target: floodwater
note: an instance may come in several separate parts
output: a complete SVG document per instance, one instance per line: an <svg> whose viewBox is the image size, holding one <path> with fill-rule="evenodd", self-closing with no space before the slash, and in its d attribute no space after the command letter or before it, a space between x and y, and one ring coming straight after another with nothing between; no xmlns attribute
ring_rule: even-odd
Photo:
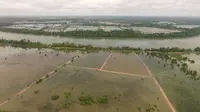
<svg viewBox="0 0 200 112"><path fill-rule="evenodd" d="M129 112L137 112L139 106L143 111L147 109L149 104L153 106L156 104L160 112L170 112L170 110L159 90L153 82L154 81L149 78L142 80L138 77L129 76L125 75L100 72L95 70L91 70L72 68L65 67L59 70L56 75L49 79L27 90L23 95L12 100L6 104L0 107L5 110L11 111L15 110L17 112L66 112L66 111L73 112ZM78 97L82 95L90 95L94 97L94 99L107 95L108 99L108 104L98 104L100 103L84 106L80 105ZM59 99L55 101L52 101L51 98L52 95L59 95ZM63 107L68 101L72 104L69 109ZM65 93L71 92L71 96L67 98L65 97ZM33 92L39 90L38 95ZM157 98L158 97L161 99L157 100ZM58 109L57 111L54 109Z"/></svg>
<svg viewBox="0 0 200 112"><path fill-rule="evenodd" d="M28 39L32 41L38 41L44 43L64 42L71 42L77 44L81 44L86 45L90 44L94 46L103 47L107 47L111 46L114 47L118 47L127 46L132 47L151 48L170 47L175 47L188 48L192 48L199 47L200 45L199 40L200 42L200 36L192 37L193 38L177 39L166 39L162 40L150 39L91 39L75 38L71 38L63 37L63 38L51 36L44 36L30 35L20 34L10 33L0 32L0 38L12 40L15 40Z"/></svg>
<svg viewBox="0 0 200 112"><path fill-rule="evenodd" d="M198 81L190 80L188 76L187 76L177 68L171 69L173 68L168 67L164 67L165 61L159 60L160 62L159 64L157 58L152 58L150 59L144 56L140 55L140 56L147 65L157 80L164 90L169 99L175 108L177 112L199 112L200 110L199 104L200 100L200 83L198 79ZM188 57L198 62L192 66L188 66L191 67L195 68L194 69L198 66L199 68L199 59L196 58L199 56L195 56L192 54Z"/></svg>
<svg viewBox="0 0 200 112"><path fill-rule="evenodd" d="M0 102L2 102L15 95L15 94L23 89L43 76L54 70L59 66L67 61L71 60L72 57L76 55L76 52L72 53L57 52L50 50L42 50L38 51L37 49L31 49L27 50L9 47L5 47L7 48L0 48L0 91Z"/></svg>

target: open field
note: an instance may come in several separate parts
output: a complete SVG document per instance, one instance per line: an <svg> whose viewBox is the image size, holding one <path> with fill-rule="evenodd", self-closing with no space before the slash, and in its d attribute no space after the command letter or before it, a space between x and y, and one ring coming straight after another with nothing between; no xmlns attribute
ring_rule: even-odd
<svg viewBox="0 0 200 112"><path fill-rule="evenodd" d="M40 78L53 70L58 66L61 64L64 64L64 62L71 59L77 53L69 53L57 52L49 50L41 50L39 51L35 49L27 50L18 49L10 48L3 48L8 50L4 52L1 52L0 69L0 96L0 102L4 101L13 96L18 92ZM17 50L14 54L13 50Z"/></svg>
<svg viewBox="0 0 200 112"><path fill-rule="evenodd" d="M0 106L1 109L17 112L66 112L64 111L75 112L79 111L88 112L112 112L116 111L127 112L141 112L146 112L146 110L152 106L157 108L161 112L187 112L191 110L194 112L199 112L200 108L196 105L199 105L200 83L189 79L187 76L183 75L178 68L163 67L167 63L156 58L148 58L148 56L141 55L137 55L133 53L127 54L108 52L88 53L83 54L78 58L73 61L66 66L59 69L55 74L39 83L27 88L25 92L14 98L13 98L3 105ZM73 53L68 53L58 52L47 50L43 50L39 51L35 49L30 50L21 50L13 54L6 56L6 59L1 58L1 64L7 67L3 73L2 77L5 77L7 82L1 80L0 85L1 89L5 91L1 93L0 97L1 103L25 88L29 84L34 82L51 71L55 70L59 65L63 64L72 59L73 56L77 55L77 52ZM96 101L88 105L84 105L79 100L79 96L91 96ZM97 99L104 96L108 97L108 102L105 104L100 104ZM56 100L52 100L52 95L57 95L60 97ZM191 59L199 59L191 55ZM70 93L70 97L66 98L66 94ZM198 60L196 64L198 67ZM7 87L11 87L6 90ZM148 70L149 67L151 71Z"/></svg>
<svg viewBox="0 0 200 112"><path fill-rule="evenodd" d="M173 69L169 67L164 67L163 65L167 63L163 61L160 61L160 64L158 64L158 60L156 58L152 58L150 59L140 55L140 56L149 67L152 72L157 80L164 90L170 100L176 109L177 112L199 112L200 110L199 106L200 98L200 85L199 81L190 80L188 77L177 68L176 67ZM190 58L195 60L194 56L192 56L188 58ZM198 67L198 60L196 64ZM191 66L188 66L190 67L194 66L195 64Z"/></svg>
<svg viewBox="0 0 200 112"><path fill-rule="evenodd" d="M127 73L136 74L142 75L149 76L149 74L142 63L137 58L134 53L130 54L124 54L116 53L112 53L111 57L109 59L103 69L105 70L109 70L114 71Z"/></svg>
<svg viewBox="0 0 200 112"><path fill-rule="evenodd" d="M97 68L101 68L101 67L105 60L109 55L109 53L105 52L101 52L97 53L91 53L82 55L79 59L74 62L68 65L83 67Z"/></svg>
<svg viewBox="0 0 200 112"><path fill-rule="evenodd" d="M146 78L142 80L140 77L136 77L117 74L108 73L94 70L80 69L70 67L70 68L66 67L61 69L50 79L48 79L41 83L27 90L23 95L16 98L12 100L0 108L7 110L19 112L21 111L32 112L48 112L52 111L53 112L57 110L60 112L67 112L65 111L74 112L80 111L85 112L114 112L118 111L125 112L137 112L139 106L143 112L149 107L148 105L156 106L161 112L169 112L170 110L156 85L153 82L153 80ZM107 95L108 99L108 104L96 104L81 106L78 98L81 94L86 95L90 95L96 98L102 96ZM59 95L59 99L55 101L51 101L51 95ZM67 102L71 102L69 109L62 107ZM68 98L65 97L65 92L70 92L71 96ZM33 92L39 90L38 95Z"/></svg>

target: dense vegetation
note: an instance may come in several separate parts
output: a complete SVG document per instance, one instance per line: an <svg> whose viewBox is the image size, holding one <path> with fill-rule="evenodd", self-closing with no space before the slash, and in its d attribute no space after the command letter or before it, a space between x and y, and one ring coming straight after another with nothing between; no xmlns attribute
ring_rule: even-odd
<svg viewBox="0 0 200 112"><path fill-rule="evenodd" d="M178 28L172 24L157 24L149 22L142 22L144 23L132 24L131 25L131 26L144 27L150 27L159 28L166 29L179 30L190 30L187 28Z"/></svg>
<svg viewBox="0 0 200 112"><path fill-rule="evenodd" d="M23 40L18 41L14 40L10 40L0 39L0 46L9 46L13 47L28 48L45 48L49 47L45 44L43 44L39 42L32 42L29 40L21 39Z"/></svg>
<svg viewBox="0 0 200 112"><path fill-rule="evenodd" d="M10 40L0 39L0 46L9 46L13 47L28 48L39 48L39 49L43 48L47 48L61 50L67 49L82 50L117 50L124 51L122 50L139 51L148 51L165 52L185 52L189 53L196 52L200 52L200 47L199 47L192 49L187 49L175 47L169 48L163 48L165 47L157 48L145 49L129 47L128 46L124 47L109 47L105 48L101 47L95 47L91 45L84 45L71 43L65 42L67 43L60 43L44 44L40 42L32 42L29 40L27 40L23 39L19 41L15 40Z"/></svg>
<svg viewBox="0 0 200 112"><path fill-rule="evenodd" d="M49 32L41 30L36 30L20 29L2 28L0 28L0 31L10 32L17 33L29 34L40 35L56 36L65 37L75 37L92 38L156 38L160 39L169 38L180 38L191 37L195 36L200 35L200 28L195 28L184 30L180 32L164 33L160 33L146 34L142 33L139 31L135 31L126 29L121 31L116 31L118 30L108 32L101 30L95 31L91 31L87 30L87 31L80 30L64 32Z"/></svg>
<svg viewBox="0 0 200 112"><path fill-rule="evenodd" d="M165 61L167 63L163 65L165 66L163 67L167 67L168 66L173 69L176 67L178 67L180 70L182 72L192 80L196 80L194 81L200 80L200 76L198 76L198 72L195 70L191 70L188 66L187 62L191 63L191 64L195 63L195 61L190 59L187 57L183 57L179 54L181 53L177 54L166 52L159 52L151 51L147 51L145 52L148 57L149 55L149 58L153 57L152 58L156 57L160 59ZM161 61L157 62L160 63L160 62Z"/></svg>
<svg viewBox="0 0 200 112"><path fill-rule="evenodd" d="M58 100L59 98L59 96L57 95L52 95L51 98L53 100Z"/></svg>

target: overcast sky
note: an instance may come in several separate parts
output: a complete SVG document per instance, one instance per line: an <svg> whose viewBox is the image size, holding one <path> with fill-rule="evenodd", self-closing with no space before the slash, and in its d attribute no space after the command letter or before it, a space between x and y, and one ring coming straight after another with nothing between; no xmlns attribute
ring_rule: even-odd
<svg viewBox="0 0 200 112"><path fill-rule="evenodd" d="M7 16L21 15L44 16L53 16L59 15L57 16L65 15L63 16L76 15L118 15L139 16L200 16L200 0L0 0L0 15L2 16L6 15Z"/></svg>

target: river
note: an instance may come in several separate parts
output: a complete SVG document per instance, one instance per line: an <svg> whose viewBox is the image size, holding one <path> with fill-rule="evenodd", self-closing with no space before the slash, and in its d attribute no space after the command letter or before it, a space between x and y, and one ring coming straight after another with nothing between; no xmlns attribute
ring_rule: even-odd
<svg viewBox="0 0 200 112"><path fill-rule="evenodd" d="M28 39L32 41L37 41L48 44L56 42L71 42L77 44L81 44L86 45L90 44L94 46L103 47L109 47L107 46L118 47L126 46L133 47L150 48L169 47L174 47L187 48L191 48L200 47L200 36L192 37L193 38L177 39L166 39L162 40L150 39L94 39L68 38L63 38L51 36L39 36L35 35L19 34L12 33L0 32L0 38L11 40L15 40Z"/></svg>

